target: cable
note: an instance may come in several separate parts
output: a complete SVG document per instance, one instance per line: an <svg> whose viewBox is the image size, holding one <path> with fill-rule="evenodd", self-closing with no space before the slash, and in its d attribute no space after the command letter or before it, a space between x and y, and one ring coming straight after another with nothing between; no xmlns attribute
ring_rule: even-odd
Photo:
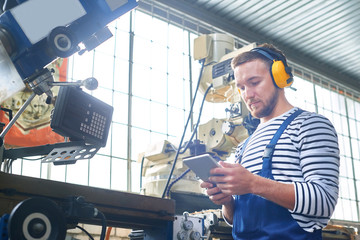
<svg viewBox="0 0 360 240"><path fill-rule="evenodd" d="M7 6L8 0L4 0L3 3L2 11L5 12L7 10Z"/></svg>
<svg viewBox="0 0 360 240"><path fill-rule="evenodd" d="M145 153L142 158L140 169L140 192L142 188L142 178L143 166L145 158Z"/></svg>
<svg viewBox="0 0 360 240"><path fill-rule="evenodd" d="M197 132L198 131L196 131L199 125L202 111L205 100L207 95L209 91L212 87L213 85L211 84L208 88L204 94L204 95L200 109L198 119L196 125L194 129L191 137L184 149L184 150L179 153L181 154L185 153L185 152L189 146L193 138Z"/></svg>
<svg viewBox="0 0 360 240"><path fill-rule="evenodd" d="M90 234L89 232L88 232L83 228L79 226L76 226L76 228L78 228L84 232L91 240L95 240L94 239Z"/></svg>
<svg viewBox="0 0 360 240"><path fill-rule="evenodd" d="M9 173L12 167L12 164L14 160L13 159L9 159L9 161L7 163L7 167L6 172Z"/></svg>
<svg viewBox="0 0 360 240"><path fill-rule="evenodd" d="M108 227L107 230L105 240L109 240L110 239L110 235L112 230L112 227Z"/></svg>
<svg viewBox="0 0 360 240"><path fill-rule="evenodd" d="M9 173L12 167L12 164L15 159L4 159L3 162L4 160L3 170L5 173Z"/></svg>
<svg viewBox="0 0 360 240"><path fill-rule="evenodd" d="M35 161L43 159L43 158L47 156L45 155L43 156L41 156L37 158L33 158L32 160L32 158L28 158L24 157L21 159L29 161Z"/></svg>
<svg viewBox="0 0 360 240"><path fill-rule="evenodd" d="M107 225L105 215L100 211L96 208L95 208L93 204L85 202L85 201L84 197L80 196L73 196L71 197L70 197L68 202L64 209L66 213L67 218L73 219L74 221L78 221L80 218L85 219L100 218L102 223L102 228L100 238L100 240L104 240L105 238L106 229ZM87 233L85 229L84 229L79 226L75 226L82 230L92 239L91 235Z"/></svg>
<svg viewBox="0 0 360 240"><path fill-rule="evenodd" d="M203 60L200 60L201 66L201 68L197 85L194 96L189 113L189 115L186 123L184 129L180 142L179 147L177 151L173 162L172 167L167 180L162 196L163 199L165 195L169 184L171 179L171 177L175 168L176 163L178 156L180 152L181 146L183 142L188 124L191 118L191 116L194 104L197 94L200 85L202 74L203 72L205 59L201 59Z"/></svg>
<svg viewBox="0 0 360 240"><path fill-rule="evenodd" d="M100 240L104 240L105 238L107 224L106 222L106 218L104 214L100 211L98 209L98 212L97 217L101 219L102 221L102 229L101 233Z"/></svg>
<svg viewBox="0 0 360 240"><path fill-rule="evenodd" d="M170 147L172 149L165 149L165 153L167 153L171 151L175 151L176 152L178 150L173 144L169 143L165 146L168 148Z"/></svg>
<svg viewBox="0 0 360 240"><path fill-rule="evenodd" d="M192 135L185 148L180 154L182 154L186 151L190 144L193 138L194 137L200 122L201 115L204 103L207 95L209 91L212 87L212 83L207 89L204 95L200 109L198 119L195 127L193 131ZM187 174L190 170L191 169L188 169L170 184L167 188L166 196L168 197L170 192L171 187L178 181Z"/></svg>
<svg viewBox="0 0 360 240"><path fill-rule="evenodd" d="M169 186L167 190L166 196L168 197L169 196L171 187L182 178L191 170L189 169L186 170L186 171L182 173L179 177L169 184Z"/></svg>
<svg viewBox="0 0 360 240"><path fill-rule="evenodd" d="M1 161L2 167L2 171L6 172L6 169L7 159L3 159L2 163Z"/></svg>

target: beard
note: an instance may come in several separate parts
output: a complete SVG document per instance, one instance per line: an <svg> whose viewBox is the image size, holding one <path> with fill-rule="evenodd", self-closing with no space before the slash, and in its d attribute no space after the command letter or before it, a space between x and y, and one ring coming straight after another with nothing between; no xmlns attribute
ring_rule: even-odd
<svg viewBox="0 0 360 240"><path fill-rule="evenodd" d="M275 90L268 100L262 101L263 105L263 108L255 109L251 109L249 106L248 108L252 115L257 118L261 118L269 116L273 111L275 107L279 97L279 91L281 91L277 88L275 88Z"/></svg>

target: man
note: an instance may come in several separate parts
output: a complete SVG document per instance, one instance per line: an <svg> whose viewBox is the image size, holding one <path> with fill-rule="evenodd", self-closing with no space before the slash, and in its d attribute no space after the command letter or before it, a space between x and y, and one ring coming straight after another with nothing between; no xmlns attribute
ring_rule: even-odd
<svg viewBox="0 0 360 240"><path fill-rule="evenodd" d="M321 229L326 225L334 210L338 196L339 152L336 132L329 120L320 115L301 110L291 105L285 97L284 87L291 85L292 81L292 75L290 69L287 65L285 57L278 49L267 43L262 46L241 54L232 60L232 66L236 83L244 102L252 115L260 120L260 124L252 135L243 143L239 145L236 151L236 163L221 162L222 168L216 168L211 171L212 176L208 182L202 182L201 187L206 188L210 199L216 204L222 205L222 213L227 222L233 226L233 239L272 239L276 240L293 239L321 239Z"/></svg>

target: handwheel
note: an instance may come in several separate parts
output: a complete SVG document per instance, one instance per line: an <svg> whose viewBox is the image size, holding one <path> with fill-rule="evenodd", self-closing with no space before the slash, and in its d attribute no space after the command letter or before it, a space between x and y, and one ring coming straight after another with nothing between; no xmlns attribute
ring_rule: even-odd
<svg viewBox="0 0 360 240"><path fill-rule="evenodd" d="M8 227L9 239L24 240L64 240L66 236L66 223L64 214L55 202L46 198L34 197L20 202L12 211L9 218Z"/></svg>
<svg viewBox="0 0 360 240"><path fill-rule="evenodd" d="M63 58L69 57L73 54L78 51L78 47L74 35L65 27L60 26L53 29L50 33L47 38L47 41L51 51L57 56Z"/></svg>

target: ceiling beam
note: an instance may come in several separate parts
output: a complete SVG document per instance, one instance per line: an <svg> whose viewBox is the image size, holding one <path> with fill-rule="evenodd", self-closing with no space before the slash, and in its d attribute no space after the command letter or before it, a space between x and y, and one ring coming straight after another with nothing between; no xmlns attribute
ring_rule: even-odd
<svg viewBox="0 0 360 240"><path fill-rule="evenodd" d="M358 92L360 92L360 79L355 76L351 76L347 74L341 73L341 69L339 65L333 66L320 61L315 58L307 56L300 50L294 49L275 40L253 32L243 26L234 24L226 19L220 17L197 6L183 0L152 0L164 6L169 7L206 23L231 34L250 43L253 42L263 43L267 42L275 45L284 52L289 60L303 67L313 71L338 83Z"/></svg>

